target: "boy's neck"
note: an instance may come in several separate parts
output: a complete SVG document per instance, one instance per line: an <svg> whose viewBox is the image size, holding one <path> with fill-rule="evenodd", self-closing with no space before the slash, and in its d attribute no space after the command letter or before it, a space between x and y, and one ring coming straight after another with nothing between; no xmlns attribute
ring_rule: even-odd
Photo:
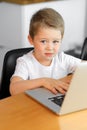
<svg viewBox="0 0 87 130"><path fill-rule="evenodd" d="M41 64L45 66L50 66L52 62L53 58L52 60L46 60L48 61L44 60L41 60L36 57L34 53L33 54L34 58Z"/></svg>

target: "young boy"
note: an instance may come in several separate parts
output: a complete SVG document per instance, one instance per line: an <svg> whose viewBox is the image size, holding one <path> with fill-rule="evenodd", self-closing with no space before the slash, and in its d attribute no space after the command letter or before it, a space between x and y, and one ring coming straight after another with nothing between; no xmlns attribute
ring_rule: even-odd
<svg viewBox="0 0 87 130"><path fill-rule="evenodd" d="M73 73L80 62L81 60L71 56L63 53L64 52L59 52L59 50L62 40L64 33L64 21L61 15L53 9L49 8L45 8L36 12L32 17L30 22L30 26L28 39L30 43L30 44L34 46L34 50L17 59L17 63L15 71L11 79L10 87L10 91L11 95L15 95L15 94L23 92L26 90L32 89L40 87L44 87L48 89L55 94L56 94L59 92L65 94L67 90L69 85L69 81L63 79L63 77L67 76L69 73Z"/></svg>

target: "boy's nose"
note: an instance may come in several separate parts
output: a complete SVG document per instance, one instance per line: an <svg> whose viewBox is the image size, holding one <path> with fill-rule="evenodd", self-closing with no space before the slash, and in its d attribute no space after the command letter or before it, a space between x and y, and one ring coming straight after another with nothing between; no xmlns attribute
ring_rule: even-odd
<svg viewBox="0 0 87 130"><path fill-rule="evenodd" d="M53 49L53 44L52 43L48 43L46 47L46 49L51 50Z"/></svg>

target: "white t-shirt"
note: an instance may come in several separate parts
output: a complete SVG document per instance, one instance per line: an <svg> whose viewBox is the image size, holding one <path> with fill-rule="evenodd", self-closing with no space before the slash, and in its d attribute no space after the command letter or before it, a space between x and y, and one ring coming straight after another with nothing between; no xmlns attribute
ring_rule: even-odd
<svg viewBox="0 0 87 130"><path fill-rule="evenodd" d="M61 52L53 58L52 62L50 66L45 66L39 63L35 58L32 53L33 51L30 52L17 59L17 62L14 74L12 75L14 76L18 76L24 79L25 80L30 79L34 79L44 77L46 77L58 79L63 77L70 73L73 73L75 70L77 66L81 61L81 60L72 56L68 55L63 52Z"/></svg>

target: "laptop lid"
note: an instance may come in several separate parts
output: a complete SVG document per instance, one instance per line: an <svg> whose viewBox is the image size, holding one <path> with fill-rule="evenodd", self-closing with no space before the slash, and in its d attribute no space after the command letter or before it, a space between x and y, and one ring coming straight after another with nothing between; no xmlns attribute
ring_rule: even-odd
<svg viewBox="0 0 87 130"><path fill-rule="evenodd" d="M80 64L77 68L74 74L68 90L64 99L64 101L62 105L62 107L60 111L60 114L65 114L77 111L84 109L87 109L87 62L84 62Z"/></svg>

